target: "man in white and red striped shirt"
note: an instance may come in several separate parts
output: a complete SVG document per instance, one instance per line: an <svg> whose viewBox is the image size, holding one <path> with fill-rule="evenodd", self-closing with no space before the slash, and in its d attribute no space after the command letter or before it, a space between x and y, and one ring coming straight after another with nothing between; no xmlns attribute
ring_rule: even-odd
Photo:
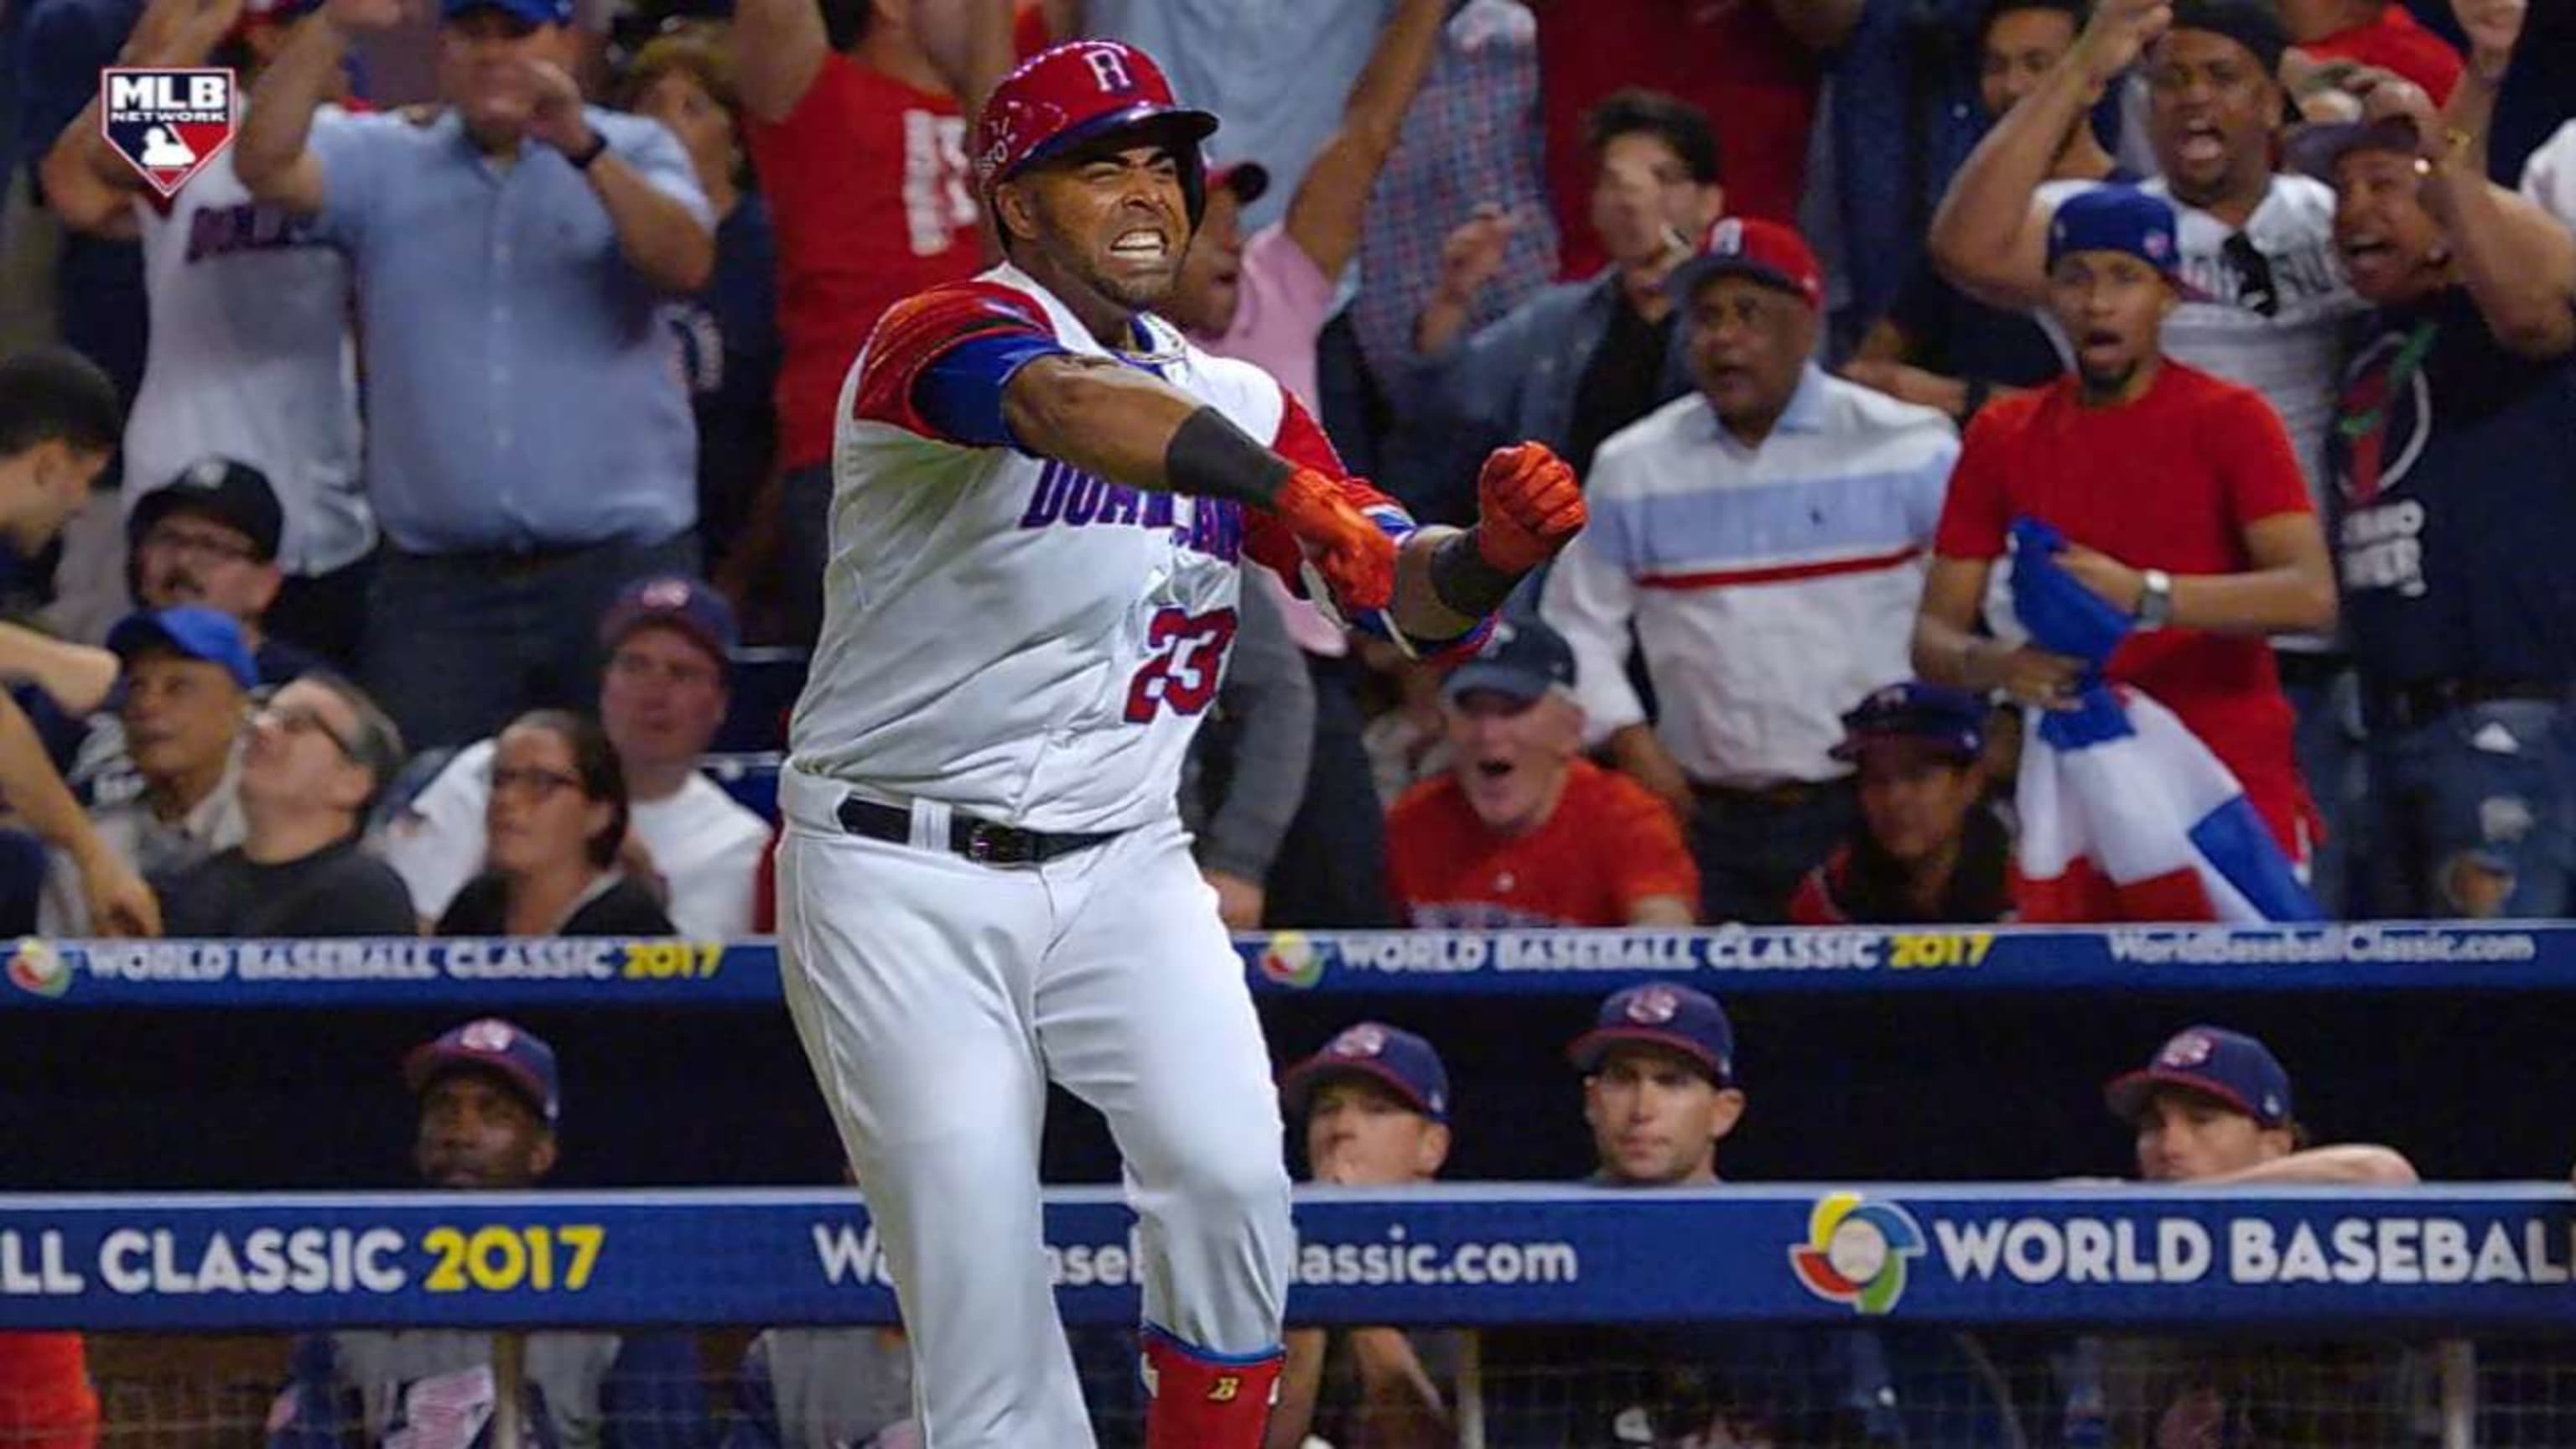
<svg viewBox="0 0 2576 1449"><path fill-rule="evenodd" d="M1546 586L1541 611L1574 645L1591 740L1687 819L1703 878L1703 920L1778 921L1799 879L1850 831L1855 808L1846 766L1831 756L1849 702L1908 675L1907 638L1957 441L1947 417L1828 376L1812 362L1824 285L1814 254L1793 229L1755 218L1723 218L1709 229L1699 254L1671 277L1698 392L1660 408L1602 445L1587 487L1592 525L1562 556ZM1660 707L1652 721L1625 668L1632 624Z"/></svg>

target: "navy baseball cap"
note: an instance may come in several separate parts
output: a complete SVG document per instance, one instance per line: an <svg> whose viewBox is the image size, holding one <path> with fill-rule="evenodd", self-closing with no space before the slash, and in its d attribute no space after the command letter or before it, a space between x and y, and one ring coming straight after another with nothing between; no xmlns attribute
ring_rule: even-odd
<svg viewBox="0 0 2576 1449"><path fill-rule="evenodd" d="M450 21L479 10L497 10L532 26L569 26L574 18L573 0L441 0L441 20Z"/></svg>
<svg viewBox="0 0 2576 1449"><path fill-rule="evenodd" d="M1895 740L1918 739L1940 744L1961 758L1975 758L1983 750L1987 705L1975 694L1917 680L1887 686L1873 692L1860 705L1840 717L1846 736L1829 751L1834 759L1849 761L1859 758L1870 746Z"/></svg>
<svg viewBox="0 0 2576 1449"><path fill-rule="evenodd" d="M1489 637L1471 660L1455 669L1443 683L1443 698L1453 702L1468 692L1483 691L1502 694L1523 703L1532 702L1556 688L1572 688L1576 675L1576 662L1570 646L1556 630L1534 617L1497 620Z"/></svg>
<svg viewBox="0 0 2576 1449"><path fill-rule="evenodd" d="M2046 263L2051 270L2068 254L2106 250L2140 258L2168 278L2178 275L2179 259L2176 212L2168 202L2131 185L2100 185L2081 192L2060 203L2050 221Z"/></svg>
<svg viewBox="0 0 2576 1449"><path fill-rule="evenodd" d="M2195 1025L2167 1040L2145 1067L2114 1079L2106 1086L2106 1103L2122 1120L2135 1120L2159 1087L2178 1087L2212 1097L2269 1129L2286 1125L2292 1117L2291 1081L2284 1067L2264 1044L2252 1036L2209 1025Z"/></svg>
<svg viewBox="0 0 2576 1449"><path fill-rule="evenodd" d="M497 1018L482 1018L455 1027L410 1052L404 1062L404 1079L415 1094L423 1092L438 1078L456 1069L480 1069L495 1073L519 1091L551 1126L560 1116L560 1086L556 1054L544 1040L510 1022Z"/></svg>
<svg viewBox="0 0 2576 1449"><path fill-rule="evenodd" d="M2419 154L2419 137L2410 122L2391 119L2320 124L2303 127L2286 147L2284 167L2334 185L2336 165L2348 154L2365 150L2394 152L2411 158Z"/></svg>
<svg viewBox="0 0 2576 1449"><path fill-rule="evenodd" d="M1291 1067L1280 1079L1283 1098L1292 1111L1304 1111L1315 1089L1334 1077L1354 1076L1369 1079L1389 1088L1420 1114L1438 1123L1448 1121L1449 1085L1444 1063L1429 1042L1419 1035L1378 1022L1365 1021L1346 1028L1315 1054Z"/></svg>
<svg viewBox="0 0 2576 1449"><path fill-rule="evenodd" d="M1607 1053L1617 1046L1633 1044L1655 1046L1678 1052L1701 1066L1721 1088L1734 1086L1732 1025L1714 998L1690 987L1664 983L1649 983L1613 993L1599 1008L1595 1027L1572 1043L1568 1052L1573 1064L1586 1073L1596 1072Z"/></svg>
<svg viewBox="0 0 2576 1449"><path fill-rule="evenodd" d="M1686 303L1704 282L1723 275L1745 275L1803 299L1811 308L1822 310L1825 298L1824 271L1808 242L1796 229L1775 221L1746 217L1722 217L1711 224L1700 239L1696 255L1677 266L1667 279L1666 288L1675 300Z"/></svg>
<svg viewBox="0 0 2576 1449"><path fill-rule="evenodd" d="M740 640L734 609L722 593L706 583L685 577L673 576L638 581L624 589L603 616L600 631L602 647L613 649L639 627L664 626L681 632L713 656L720 669L730 670L731 655Z"/></svg>
<svg viewBox="0 0 2576 1449"><path fill-rule="evenodd" d="M261 562L274 561L282 545L283 509L266 473L249 464L221 456L210 456L194 462L176 476L135 501L127 518L128 544L137 544L162 518L179 511L201 516L243 533Z"/></svg>
<svg viewBox="0 0 2576 1449"><path fill-rule="evenodd" d="M127 615L110 630L105 643L111 652L128 665L138 654L162 649L192 659L219 665L245 690L256 689L260 683L256 663L234 618L218 610L196 605L182 605L156 611L144 610Z"/></svg>

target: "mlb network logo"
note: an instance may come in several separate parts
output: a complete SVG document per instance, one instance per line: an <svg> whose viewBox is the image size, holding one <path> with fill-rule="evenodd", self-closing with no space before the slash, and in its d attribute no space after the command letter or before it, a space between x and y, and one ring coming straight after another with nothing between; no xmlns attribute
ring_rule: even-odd
<svg viewBox="0 0 2576 1449"><path fill-rule="evenodd" d="M104 138L163 198L171 196L233 140L237 121L237 89L233 70L221 68L108 68L101 72L100 116Z"/></svg>

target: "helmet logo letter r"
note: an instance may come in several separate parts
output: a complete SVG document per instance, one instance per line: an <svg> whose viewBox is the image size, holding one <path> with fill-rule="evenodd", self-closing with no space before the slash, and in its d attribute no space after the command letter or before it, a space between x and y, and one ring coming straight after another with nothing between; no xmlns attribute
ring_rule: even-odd
<svg viewBox="0 0 2576 1449"><path fill-rule="evenodd" d="M1111 93L1122 93L1135 89L1135 84L1118 53L1110 48L1089 49L1084 56L1102 89Z"/></svg>

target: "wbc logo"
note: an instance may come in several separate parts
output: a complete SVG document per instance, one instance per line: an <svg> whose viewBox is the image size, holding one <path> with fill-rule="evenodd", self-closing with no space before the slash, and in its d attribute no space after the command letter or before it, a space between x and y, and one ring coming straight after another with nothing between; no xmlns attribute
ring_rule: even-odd
<svg viewBox="0 0 2576 1449"><path fill-rule="evenodd" d="M233 140L237 122L237 86L233 70L221 68L108 68L101 72L100 117L105 140L164 198L170 197Z"/></svg>

